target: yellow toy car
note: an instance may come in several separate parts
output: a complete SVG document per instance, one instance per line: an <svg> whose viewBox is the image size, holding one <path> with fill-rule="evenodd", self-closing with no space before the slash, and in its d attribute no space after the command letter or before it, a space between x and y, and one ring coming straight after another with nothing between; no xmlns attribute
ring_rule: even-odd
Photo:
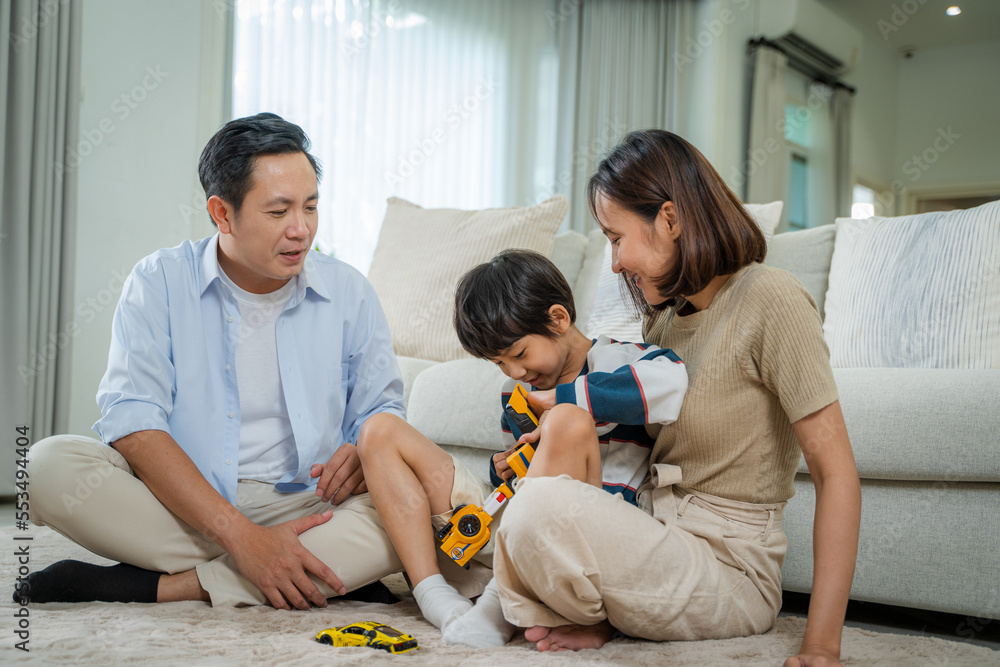
<svg viewBox="0 0 1000 667"><path fill-rule="evenodd" d="M394 654L407 652L419 648L417 640L411 635L402 632L392 627L373 621L364 621L337 628L329 628L317 634L315 640L322 644L340 647L346 647L365 646L387 651Z"/></svg>
<svg viewBox="0 0 1000 667"><path fill-rule="evenodd" d="M468 569L471 558L486 545L491 536L490 526L494 517L512 496L514 492L509 484L503 483L495 489L485 501L482 507L471 505L456 507L449 522L436 532L435 536L441 542L440 549L457 564ZM522 433L533 432L538 426L538 420L531 410L522 385L516 385L505 409L509 418ZM524 442L505 460L518 478L524 477L535 450L531 443Z"/></svg>

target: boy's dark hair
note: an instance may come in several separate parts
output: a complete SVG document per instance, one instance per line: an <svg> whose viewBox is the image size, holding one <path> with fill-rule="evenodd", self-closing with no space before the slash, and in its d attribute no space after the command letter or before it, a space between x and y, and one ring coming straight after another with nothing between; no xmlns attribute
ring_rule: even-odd
<svg viewBox="0 0 1000 667"><path fill-rule="evenodd" d="M233 120L227 123L208 141L201 155L198 170L201 183L208 198L216 195L239 210L247 193L251 188L256 158L261 155L274 155L300 152L304 154L315 171L318 183L322 174L322 169L315 157L308 152L311 145L309 139L301 128L275 114L265 112L252 116Z"/></svg>
<svg viewBox="0 0 1000 667"><path fill-rule="evenodd" d="M551 328L549 309L554 305L561 305L568 311L571 322L575 322L575 306L570 286L558 268L548 259L537 252L519 249L509 249L501 252L487 262L474 267L462 277L457 288L454 325L463 348L475 357L486 359L494 358L527 335L541 335L551 338L555 336Z"/></svg>

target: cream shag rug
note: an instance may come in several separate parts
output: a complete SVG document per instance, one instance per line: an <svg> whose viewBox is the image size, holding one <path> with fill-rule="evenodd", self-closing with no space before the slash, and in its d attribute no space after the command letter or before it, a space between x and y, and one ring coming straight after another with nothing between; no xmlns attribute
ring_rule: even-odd
<svg viewBox="0 0 1000 667"><path fill-rule="evenodd" d="M703 665L778 666L797 649L805 624L804 618L780 617L772 630L761 636L724 640L659 643L634 640L615 640L596 652L540 654L520 636L504 648L476 650L444 646L438 630L422 619L401 575L386 578L386 583L403 601L395 605L331 602L327 608L304 611L278 611L269 607L217 608L196 601L162 604L54 603L29 606L29 653L15 649L18 619L13 614L20 608L10 600L19 565L14 554L19 545L30 545L30 568L34 572L64 557L109 564L49 529L33 527L28 531L0 530L4 540L2 610L6 628L0 648L0 663L110 665L139 662L145 667L160 665L245 665L253 663L311 666L333 663L425 664L444 665L502 665L572 663L639 665ZM1000 665L1000 653L984 647L927 637L887 634L845 628L842 656L845 665L949 665ZM319 630L363 620L380 621L416 636L420 650L396 657L370 648L333 648L317 644L313 638ZM33 536L32 541L15 541L14 536Z"/></svg>

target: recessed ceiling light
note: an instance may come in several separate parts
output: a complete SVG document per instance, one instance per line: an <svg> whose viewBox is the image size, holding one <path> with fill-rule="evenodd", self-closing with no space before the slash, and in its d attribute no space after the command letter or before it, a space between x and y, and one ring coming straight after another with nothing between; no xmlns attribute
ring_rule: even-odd
<svg viewBox="0 0 1000 667"><path fill-rule="evenodd" d="M946 13L949 16L956 16L961 14L961 9L957 6L951 6L947 8Z"/></svg>

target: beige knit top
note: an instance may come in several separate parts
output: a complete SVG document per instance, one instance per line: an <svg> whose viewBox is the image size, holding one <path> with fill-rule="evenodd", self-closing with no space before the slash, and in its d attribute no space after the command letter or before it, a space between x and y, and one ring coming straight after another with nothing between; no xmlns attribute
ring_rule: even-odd
<svg viewBox="0 0 1000 667"><path fill-rule="evenodd" d="M677 421L661 428L650 457L652 462L679 465L683 476L681 487L743 502L772 503L787 501L794 493L793 480L801 449L791 424L839 399L816 304L800 282L789 272L754 263L730 276L707 309L682 317L675 313L686 303L680 298L676 307L645 321L644 340L674 350L684 362L689 375L689 386Z"/></svg>

